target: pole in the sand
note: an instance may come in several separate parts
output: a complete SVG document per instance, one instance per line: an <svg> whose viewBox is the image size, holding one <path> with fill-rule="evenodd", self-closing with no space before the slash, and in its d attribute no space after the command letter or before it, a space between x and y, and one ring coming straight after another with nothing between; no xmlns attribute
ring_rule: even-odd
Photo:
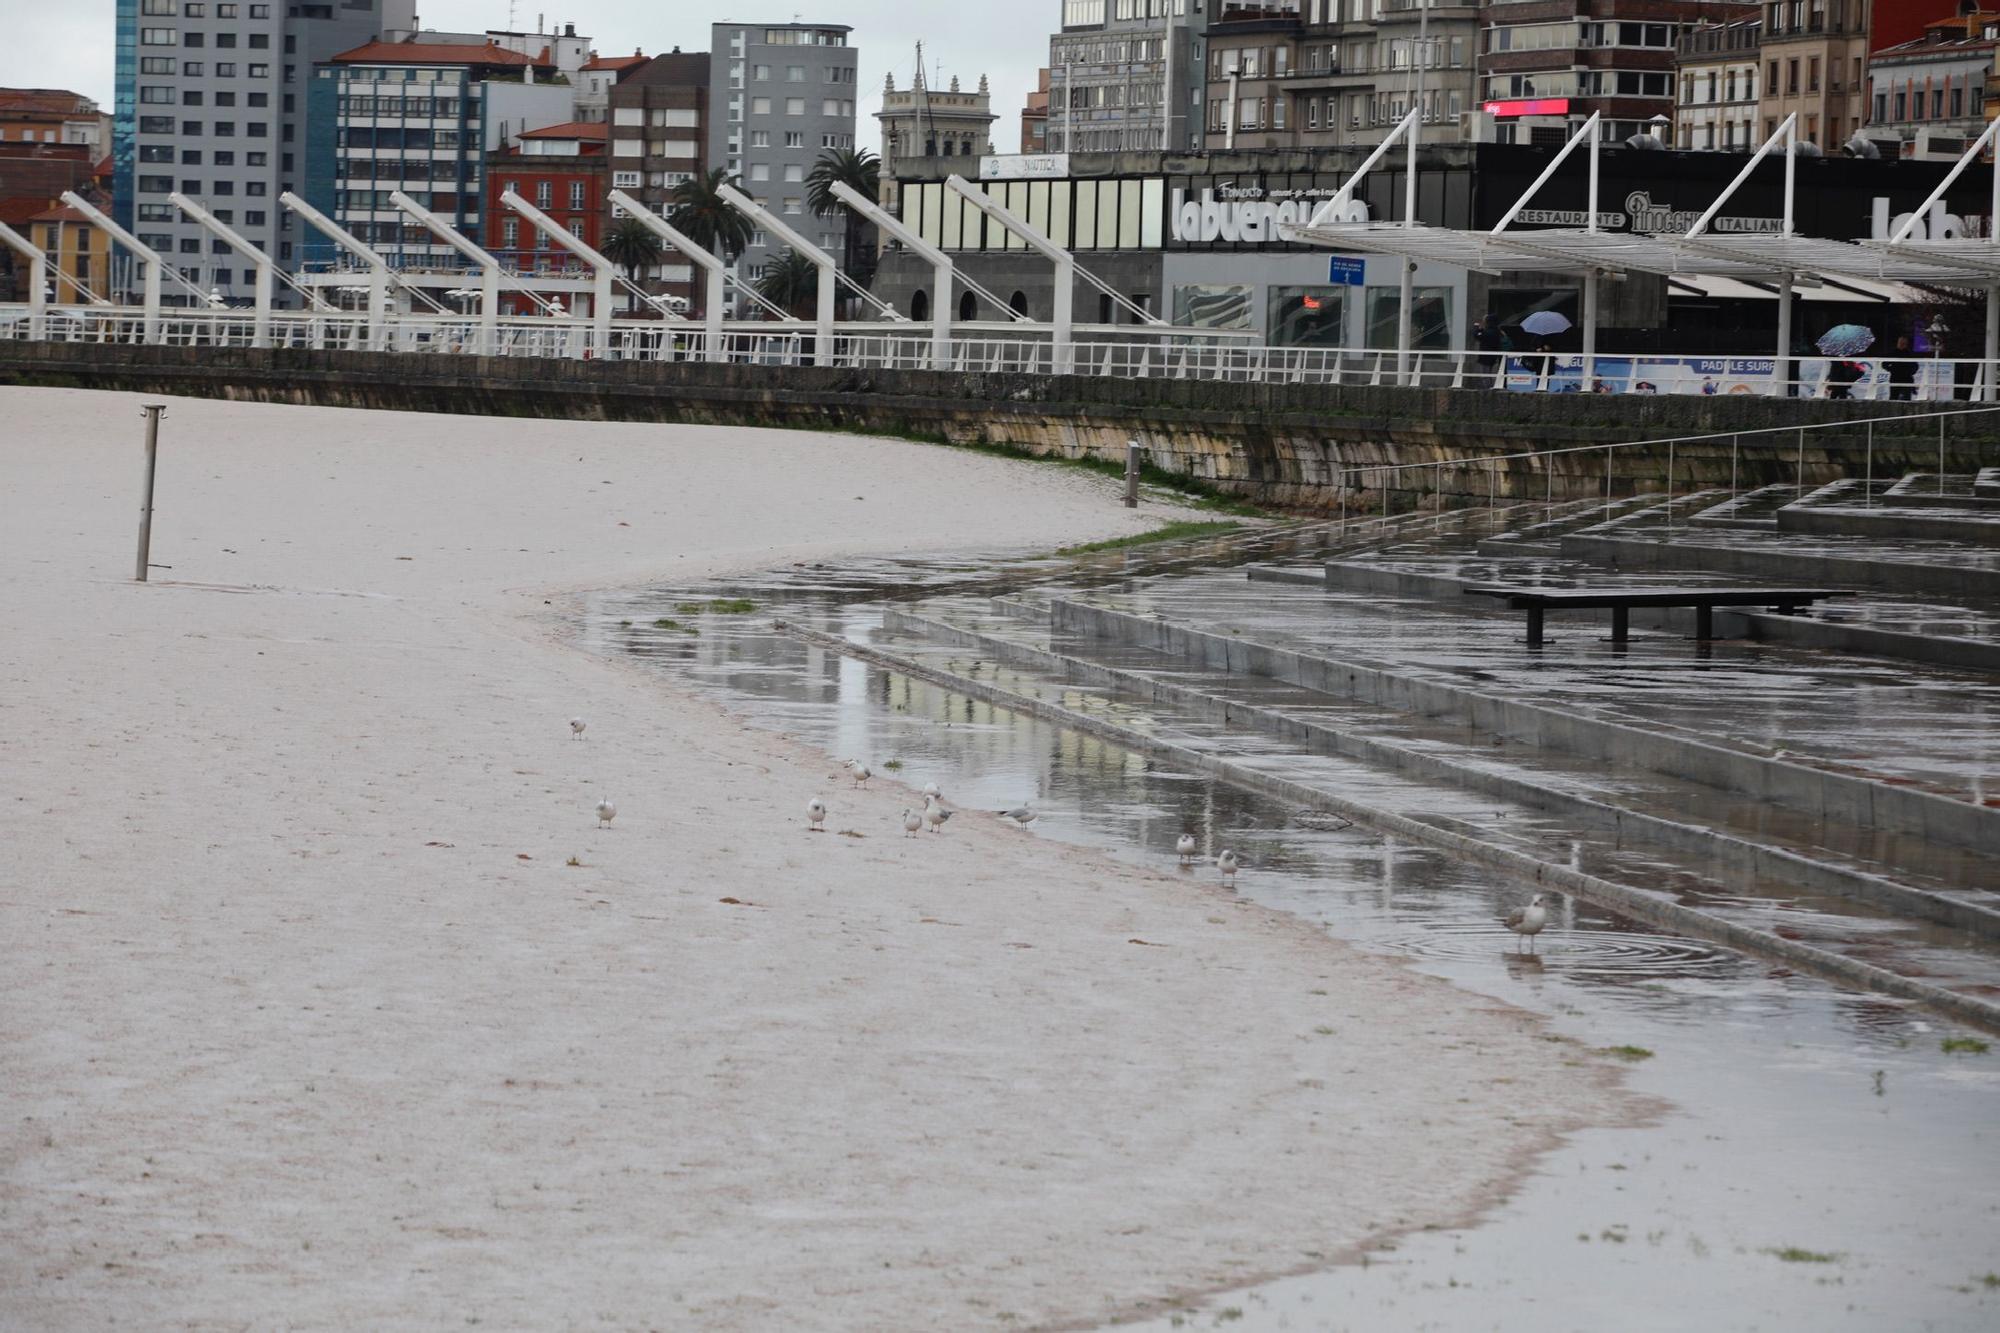
<svg viewBox="0 0 2000 1333"><path fill-rule="evenodd" d="M159 422L164 411L164 404L152 404L141 407L146 420L144 493L139 526L135 576L136 581L147 581L148 574Z"/></svg>
<svg viewBox="0 0 2000 1333"><path fill-rule="evenodd" d="M1128 440L1125 472L1124 477L1124 505L1128 508L1137 508L1139 500L1140 460L1141 448L1139 441L1135 438Z"/></svg>

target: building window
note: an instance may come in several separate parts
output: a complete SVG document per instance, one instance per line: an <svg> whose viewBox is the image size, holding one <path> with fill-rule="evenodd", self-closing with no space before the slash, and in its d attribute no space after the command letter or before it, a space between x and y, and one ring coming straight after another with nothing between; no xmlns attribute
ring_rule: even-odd
<svg viewBox="0 0 2000 1333"><path fill-rule="evenodd" d="M772 102L769 97L752 97L751 102L751 114L756 115L771 115Z"/></svg>
<svg viewBox="0 0 2000 1333"><path fill-rule="evenodd" d="M536 182L535 197L535 203L537 207L545 209L551 206L552 198L552 182L545 180Z"/></svg>
<svg viewBox="0 0 2000 1333"><path fill-rule="evenodd" d="M805 112L805 102L803 98L788 98L785 104L785 113L789 116L803 116Z"/></svg>
<svg viewBox="0 0 2000 1333"><path fill-rule="evenodd" d="M784 138L784 147L789 148L802 148L804 144L804 135L802 131L786 131Z"/></svg>

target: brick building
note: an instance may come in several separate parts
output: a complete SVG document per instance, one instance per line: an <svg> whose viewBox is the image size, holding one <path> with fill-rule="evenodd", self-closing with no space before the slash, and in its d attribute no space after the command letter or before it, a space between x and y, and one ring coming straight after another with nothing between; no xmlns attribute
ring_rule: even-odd
<svg viewBox="0 0 2000 1333"><path fill-rule="evenodd" d="M501 202L503 194L511 190L593 249L603 243L609 183L606 124L578 121L522 132L488 157L485 174L488 192L484 213L488 220L489 250L524 271L542 274L588 273L582 262ZM503 297L503 311L512 314L538 313L525 297L510 292Z"/></svg>

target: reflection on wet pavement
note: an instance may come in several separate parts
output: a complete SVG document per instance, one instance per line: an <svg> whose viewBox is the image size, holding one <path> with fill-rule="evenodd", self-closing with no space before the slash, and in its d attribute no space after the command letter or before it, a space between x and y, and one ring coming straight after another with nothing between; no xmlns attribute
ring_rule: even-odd
<svg viewBox="0 0 2000 1333"><path fill-rule="evenodd" d="M1497 916L1529 891L1444 855L1327 821L1130 752L772 632L778 616L862 642L882 641L885 604L969 608L999 593L1090 595L1245 619L1337 622L1348 641L1444 672L1468 666L1464 647L1417 605L1369 609L1356 600L1249 583L1239 565L1342 554L1337 528L1294 528L1253 550L1224 543L1154 561L1104 561L1078 579L1067 564L994 555L783 570L713 588L634 591L597 598L583 632L591 648L640 656L755 725L785 732L829 755L900 760L894 778L915 788L934 780L964 809L1035 804L1034 833L1171 870L1176 837L1191 830L1207 854L1231 845L1245 858L1240 893L1322 924L1336 937L1550 1017L1554 1031L1595 1046L1645 1049L1632 1081L1672 1105L1655 1126L1590 1131L1543 1160L1521 1190L1476 1226L1410 1238L1371 1260L1218 1297L1179 1315L1183 1326L1250 1329L1989 1328L2000 1322L2000 1294L1979 1279L2000 1266L1999 1056L1945 1055L1938 1041L1955 1030L1899 1002L1850 992L1723 949L1662 935L1564 897L1536 958L1519 955ZM1382 798L1422 791L1429 812L1503 832L1493 799L1434 787L1078 685L901 636L895 649L951 663L959 673L1057 697L1294 771L1313 768ZM1899 959L1973 982L1989 974L1985 952L1848 905L1796 900L1786 907L1742 893L1740 909L1861 946L1880 933ZM695 594L753 597L755 614L697 617L695 636L650 627ZM1612 682L1629 669L1581 642L1555 668L1615 699ZM1945 776L1960 742L1944 731L1915 739L1897 762ZM1630 865L1637 852L1586 832L1568 844L1575 865ZM1569 832L1552 816L1522 809L1503 834L1552 846ZM1756 686L1756 661L1730 651L1704 680ZM1316 1267L1300 1253L1274 1253L1273 1272ZM1788 1247L1834 1257L1827 1262L1786 1262ZM1960 723L1991 728L1985 706Z"/></svg>

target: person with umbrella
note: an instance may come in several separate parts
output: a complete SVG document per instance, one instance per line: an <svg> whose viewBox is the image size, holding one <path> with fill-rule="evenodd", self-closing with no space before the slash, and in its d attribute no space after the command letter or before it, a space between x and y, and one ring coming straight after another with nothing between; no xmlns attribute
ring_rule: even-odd
<svg viewBox="0 0 2000 1333"><path fill-rule="evenodd" d="M1539 361L1538 385L1545 389L1548 385L1553 366L1553 348L1546 338L1565 332L1572 327L1571 321L1558 312L1551 310L1541 310L1531 314L1521 322L1524 333L1543 339L1536 347Z"/></svg>
<svg viewBox="0 0 2000 1333"><path fill-rule="evenodd" d="M1827 369L1828 398L1851 398L1851 386L1863 377L1863 369L1845 358L1857 357L1872 345L1876 338L1871 330L1856 324L1842 324L1833 327L1820 337L1816 345L1821 354L1838 359Z"/></svg>

